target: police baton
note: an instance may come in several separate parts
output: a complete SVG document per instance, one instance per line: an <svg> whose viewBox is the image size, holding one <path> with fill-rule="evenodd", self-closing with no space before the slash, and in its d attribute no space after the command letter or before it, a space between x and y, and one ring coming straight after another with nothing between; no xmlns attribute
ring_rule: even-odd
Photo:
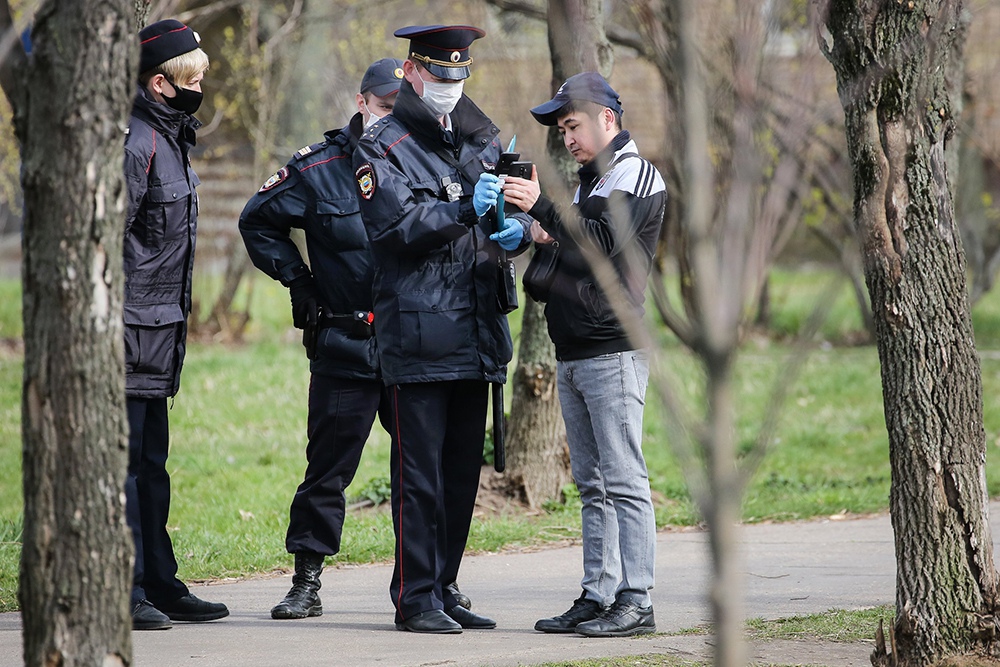
<svg viewBox="0 0 1000 667"><path fill-rule="evenodd" d="M503 383L495 382L491 383L492 397L491 395L492 404L493 426L494 461L494 468L496 472L501 473L505 471L504 410Z"/></svg>

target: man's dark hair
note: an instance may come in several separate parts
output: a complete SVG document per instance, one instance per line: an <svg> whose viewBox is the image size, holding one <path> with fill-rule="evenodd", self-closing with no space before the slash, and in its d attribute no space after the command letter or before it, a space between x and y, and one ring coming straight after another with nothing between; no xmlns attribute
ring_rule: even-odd
<svg viewBox="0 0 1000 667"><path fill-rule="evenodd" d="M597 118L601 113L603 109L608 108L596 103L584 100L569 100L560 111L560 117L564 117L574 112L581 112L593 118ZM615 130L622 131L621 113L611 109L615 119Z"/></svg>

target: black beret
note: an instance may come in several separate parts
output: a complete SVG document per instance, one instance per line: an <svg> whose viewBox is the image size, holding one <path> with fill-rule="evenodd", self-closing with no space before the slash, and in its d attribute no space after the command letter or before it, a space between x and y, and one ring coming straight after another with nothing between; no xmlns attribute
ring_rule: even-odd
<svg viewBox="0 0 1000 667"><path fill-rule="evenodd" d="M440 78L455 80L468 78L470 74L469 66L473 61L469 53L469 47L473 41L485 36L485 31L471 26L455 26L434 25L430 26L410 26L396 30L393 36L410 39L410 53L408 57L423 64L430 73Z"/></svg>
<svg viewBox="0 0 1000 667"><path fill-rule="evenodd" d="M172 19L167 19L148 25L139 32L140 46L140 63L139 74L144 73L178 56L199 49L199 39L196 33L179 21Z"/></svg>

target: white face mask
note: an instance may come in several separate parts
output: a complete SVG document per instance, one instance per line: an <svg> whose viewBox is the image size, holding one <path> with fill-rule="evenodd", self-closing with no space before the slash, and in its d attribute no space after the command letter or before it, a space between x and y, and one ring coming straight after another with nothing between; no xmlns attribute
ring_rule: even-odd
<svg viewBox="0 0 1000 667"><path fill-rule="evenodd" d="M365 110L368 115L368 119L364 123L364 130L366 130L380 120L382 116L378 116L371 111L367 106L366 102L362 101Z"/></svg>
<svg viewBox="0 0 1000 667"><path fill-rule="evenodd" d="M454 109L463 94L464 80L454 83L448 83L430 82L424 79L418 74L423 82L423 91L421 98L435 116L440 117L447 115Z"/></svg>

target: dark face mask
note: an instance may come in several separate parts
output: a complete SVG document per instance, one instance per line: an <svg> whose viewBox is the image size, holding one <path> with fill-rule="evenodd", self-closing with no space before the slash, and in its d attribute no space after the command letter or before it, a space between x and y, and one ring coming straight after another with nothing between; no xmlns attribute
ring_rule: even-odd
<svg viewBox="0 0 1000 667"><path fill-rule="evenodd" d="M165 103L173 109L189 114L193 114L199 109L203 99L203 93L184 88L167 79L173 88L175 93L174 97L163 96Z"/></svg>

